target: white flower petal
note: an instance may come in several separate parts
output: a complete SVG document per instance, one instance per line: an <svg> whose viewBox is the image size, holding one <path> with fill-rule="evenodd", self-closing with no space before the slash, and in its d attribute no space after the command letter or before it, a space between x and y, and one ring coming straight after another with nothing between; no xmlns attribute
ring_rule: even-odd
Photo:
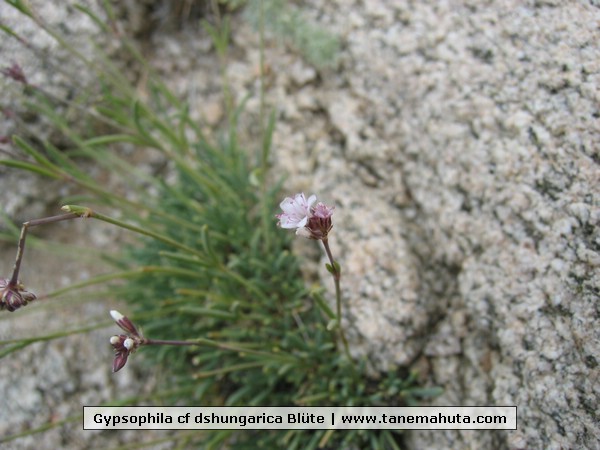
<svg viewBox="0 0 600 450"><path fill-rule="evenodd" d="M296 233L296 235L307 238L310 238L311 236L311 231L306 227L300 227L302 228L297 228Z"/></svg>
<svg viewBox="0 0 600 450"><path fill-rule="evenodd" d="M299 222L298 222L296 226L297 228L301 228L305 227L308 222L308 217L306 216Z"/></svg>
<svg viewBox="0 0 600 450"><path fill-rule="evenodd" d="M311 195L308 200L308 202L303 192L294 196L294 198L286 197L280 204L283 213L276 216L280 221L279 224L282 228L301 228L305 226L312 214L311 210L311 206L316 200L316 195Z"/></svg>
<svg viewBox="0 0 600 450"><path fill-rule="evenodd" d="M111 316L115 322L119 322L124 317L122 314L115 310L111 310L110 313Z"/></svg>

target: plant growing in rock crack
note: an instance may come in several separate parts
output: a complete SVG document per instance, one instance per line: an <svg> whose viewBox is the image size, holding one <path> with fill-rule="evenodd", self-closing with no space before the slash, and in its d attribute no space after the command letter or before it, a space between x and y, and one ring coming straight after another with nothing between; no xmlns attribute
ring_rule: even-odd
<svg viewBox="0 0 600 450"><path fill-rule="evenodd" d="M242 109L228 109L227 127L218 139L209 138L185 104L159 79L132 44L121 36L118 41L149 74L143 98L106 54L83 55L20 0L8 2L41 27L95 75L99 89L88 96L89 104L61 99L28 82L27 71L11 64L3 73L23 88L23 101L60 131L66 143L60 150L51 143L14 137L11 144L2 144L9 155L0 164L17 169L26 170L72 185L79 195L66 201L65 214L26 222L21 230L14 273L0 283L2 308L13 312L36 299L19 280L19 268L26 263L25 244L27 234L32 227L79 218L104 221L133 233L138 239L122 247L111 259L115 271L37 298L38 305L86 286L106 286L118 293L119 307L128 317L113 311L112 316L124 333L112 337L114 371L122 369L132 352L142 347L151 347L137 355L135 362L151 372L162 366L169 374L160 390L148 398L128 399L129 403L156 401L210 406L353 405L390 405L413 404L419 397L436 393L415 387L415 375L401 368L369 377L364 362L352 358L341 322L342 304L340 293L341 269L329 250L332 209L300 194L282 201L279 225L322 243L329 260L328 268L336 284L335 314L319 291L308 291L301 278L298 259L290 252L291 238L279 230L273 214L279 198L280 184L269 183L268 165L273 119L264 127L258 149L245 148L238 142L237 119ZM347 447L398 448L399 436L391 431L269 431L236 433L225 430L199 434L175 433L172 438L184 447L201 443L207 448L285 448ZM123 148L132 147L161 157L168 172L149 174L121 155ZM36 342L66 337L70 331L0 343L4 357ZM116 19L106 2L105 17L99 17L83 7L79 9L101 27L107 39L112 35ZM102 168L121 181L123 195L88 174L90 164ZM57 110L66 105L79 111L90 124L84 133L74 128ZM221 56L228 50L226 29L210 28ZM2 23L2 31L36 51L18 32ZM94 208L74 206L83 200ZM25 135L28 123L19 121Z"/></svg>
<svg viewBox="0 0 600 450"><path fill-rule="evenodd" d="M280 207L284 211L276 216L279 220L279 225L283 228L291 229L295 228L297 235L307 238L320 241L330 262L325 266L334 279L336 298L336 315L333 314L326 304L321 301L317 303L331 320L328 326L330 329L335 327L339 329L340 338L343 344L345 353L349 360L352 360L344 330L341 324L342 316L342 304L340 284L341 276L341 267L334 259L329 244L329 233L333 226L332 222L333 208L322 203L312 206L317 198L312 194L307 200L303 192L293 198L287 197L281 202Z"/></svg>

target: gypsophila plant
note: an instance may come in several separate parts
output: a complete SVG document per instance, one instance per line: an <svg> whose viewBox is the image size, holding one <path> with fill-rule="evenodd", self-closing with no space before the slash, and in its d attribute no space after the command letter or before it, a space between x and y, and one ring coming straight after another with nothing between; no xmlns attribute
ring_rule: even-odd
<svg viewBox="0 0 600 450"><path fill-rule="evenodd" d="M273 121L264 130L258 148L240 145L237 138L237 117L244 112L235 105L227 109L227 127L209 138L186 102L175 96L128 39L117 33L116 19L107 1L102 18L80 5L79 10L102 28L103 36L120 44L147 74L145 95L141 96L134 84L100 48L95 55L83 55L22 1L6 1L51 36L95 77L91 86L82 87L85 102L56 97L43 87L30 84L28 69L13 61L2 70L29 109L52 125L66 143L59 149L53 143L30 138L27 121L16 117L24 137L2 139L3 166L32 172L72 186L78 203L94 204L94 208L74 204L73 198L65 200L64 214L27 221L21 227L13 273L0 280L0 309L15 313L15 321L23 307L36 308L85 286L108 287L107 292L117 292L116 279L126 286L118 294L119 311L106 307L120 331L111 337L107 332L107 369L113 348L112 372L122 372L134 364L148 374L165 373L163 383L152 395L164 404L196 406L357 406L414 404L418 398L436 393L415 387L416 376L401 368L369 377L365 363L352 355L342 322L341 269L329 246L334 208L300 194L283 199L276 221L273 216L280 194L279 184L268 183L268 164ZM117 227L137 239L117 246L112 260L114 271L52 293L32 294L20 279L20 268L27 263L26 238L31 228L71 220L84 220L91 228L97 220ZM226 448L372 448L376 449L399 448L399 435L389 430L353 430L341 432L305 430L277 430L219 431L172 435L181 447ZM335 287L335 313L319 289L309 291L303 282L298 259L290 252L291 237L277 228L295 229L297 235L317 241L323 246ZM123 149L132 147L161 159L166 170L149 175L124 156ZM20 341L0 341L2 358L40 341L70 337L67 332L53 335L39 335ZM227 61L228 27L208 26L222 62ZM74 127L59 112L66 107L77 110L88 125L83 131ZM99 167L122 182L117 190L91 175L88 167ZM26 50L36 52L35 47L6 24L0 23L4 35L18 40ZM151 400L114 398L113 402L148 404ZM19 435L0 438L5 443Z"/></svg>
<svg viewBox="0 0 600 450"><path fill-rule="evenodd" d="M279 226L286 229L296 229L296 235L311 239L320 241L329 260L326 268L333 278L335 286L336 298L336 315L329 324L328 328L338 327L341 339L347 358L351 360L348 344L343 327L341 326L342 314L342 304L340 284L341 274L341 267L334 259L329 244L328 236L333 226L332 219L334 207L330 207L320 202L313 206L317 198L315 194L306 199L304 193L298 193L293 198L287 197L279 204L283 212L277 215ZM328 309L321 302L321 306L326 314L331 316Z"/></svg>

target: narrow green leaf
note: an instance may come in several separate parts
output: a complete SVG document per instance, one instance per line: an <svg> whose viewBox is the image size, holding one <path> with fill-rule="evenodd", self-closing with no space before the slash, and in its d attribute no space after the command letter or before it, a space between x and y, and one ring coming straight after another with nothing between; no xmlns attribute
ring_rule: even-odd
<svg viewBox="0 0 600 450"><path fill-rule="evenodd" d="M19 10L22 13L26 15L31 17L32 16L32 12L31 11L27 5L23 0L5 0L5 2Z"/></svg>
<svg viewBox="0 0 600 450"><path fill-rule="evenodd" d="M410 395L419 397L424 398L431 398L436 397L444 393L444 389L441 387L435 387L421 388L415 387L409 389L405 392Z"/></svg>
<svg viewBox="0 0 600 450"><path fill-rule="evenodd" d="M330 265L332 264L326 263L325 265L328 272L332 274L335 274L335 269Z"/></svg>
<svg viewBox="0 0 600 450"><path fill-rule="evenodd" d="M113 134L111 135L105 135L99 136L85 140L83 143L86 146L102 146L114 143L131 143L135 145L143 145L144 141L140 139L136 136L127 134Z"/></svg>
<svg viewBox="0 0 600 450"><path fill-rule="evenodd" d="M34 158L37 163L43 166L52 170L55 170L56 168L42 153L35 149L28 143L20 137L15 135L13 139L14 144L16 145L27 154Z"/></svg>
<svg viewBox="0 0 600 450"><path fill-rule="evenodd" d="M265 131L264 137L262 145L262 154L261 167L265 170L267 166L272 145L272 140L275 128L276 119L275 110L272 110L269 116L269 119L267 127ZM262 174L263 176L266 174Z"/></svg>
<svg viewBox="0 0 600 450"><path fill-rule="evenodd" d="M329 332L330 331L337 329L339 327L339 323L337 319L331 319L327 324L326 328Z"/></svg>
<svg viewBox="0 0 600 450"><path fill-rule="evenodd" d="M105 20L102 20L87 7L80 4L75 4L74 7L75 8L83 13L90 18L103 33L108 34L111 32L105 23Z"/></svg>
<svg viewBox="0 0 600 450"><path fill-rule="evenodd" d="M226 311L220 310L201 307L191 306L179 307L178 312L201 316L206 317L211 317L220 319L224 319L233 320L238 316L236 314Z"/></svg>
<svg viewBox="0 0 600 450"><path fill-rule="evenodd" d="M323 297L320 293L315 291L311 294L315 301L317 305L325 314L329 319L334 319L337 317L336 316L331 309Z"/></svg>
<svg viewBox="0 0 600 450"><path fill-rule="evenodd" d="M8 159L0 160L0 165L16 168L32 172L44 176L51 178L56 179L62 178L62 175L55 172L31 163L16 160Z"/></svg>

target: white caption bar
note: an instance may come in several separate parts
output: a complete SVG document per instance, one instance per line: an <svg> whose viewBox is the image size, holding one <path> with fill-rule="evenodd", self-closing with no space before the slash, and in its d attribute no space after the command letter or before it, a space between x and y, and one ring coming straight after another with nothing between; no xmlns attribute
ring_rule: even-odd
<svg viewBox="0 0 600 450"><path fill-rule="evenodd" d="M116 430L181 429L211 430L226 429L244 430L250 429L430 429L513 430L517 428L517 406L445 407L106 407L84 406L83 428L87 430L112 429Z"/></svg>

